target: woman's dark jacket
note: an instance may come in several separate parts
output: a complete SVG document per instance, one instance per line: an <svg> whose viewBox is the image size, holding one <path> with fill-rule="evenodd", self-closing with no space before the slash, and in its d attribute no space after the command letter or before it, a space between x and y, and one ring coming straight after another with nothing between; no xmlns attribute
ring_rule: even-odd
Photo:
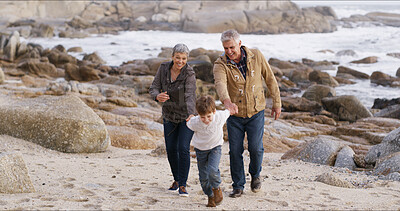
<svg viewBox="0 0 400 211"><path fill-rule="evenodd" d="M170 99L163 103L162 108L162 114L165 119L169 121L177 123L183 121L191 114L195 114L196 86L196 82L195 73L193 69L186 64L182 69L175 81L171 82L171 77L170 70L174 62L170 61L161 64L150 87L149 92L153 99L157 101L156 98L159 93L167 91L168 96L169 95Z"/></svg>

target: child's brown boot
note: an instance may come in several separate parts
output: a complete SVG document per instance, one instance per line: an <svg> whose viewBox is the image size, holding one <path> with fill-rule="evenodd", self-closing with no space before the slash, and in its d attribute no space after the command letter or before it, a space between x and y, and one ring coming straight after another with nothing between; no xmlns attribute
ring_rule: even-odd
<svg viewBox="0 0 400 211"><path fill-rule="evenodd" d="M208 197L208 204L205 206L210 207L216 207L215 200L215 196L211 196L213 197Z"/></svg>
<svg viewBox="0 0 400 211"><path fill-rule="evenodd" d="M223 198L222 189L221 191L220 187L216 188L212 188L213 194L214 194L214 198L216 205L218 205L222 202Z"/></svg>

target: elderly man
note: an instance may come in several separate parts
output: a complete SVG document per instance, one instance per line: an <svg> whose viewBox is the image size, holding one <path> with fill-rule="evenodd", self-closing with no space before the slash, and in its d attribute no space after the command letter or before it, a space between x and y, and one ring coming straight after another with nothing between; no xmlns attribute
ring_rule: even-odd
<svg viewBox="0 0 400 211"><path fill-rule="evenodd" d="M233 181L233 190L228 196L235 198L241 196L246 182L243 159L244 145L244 140L245 134L247 134L248 146L248 150L250 154L249 172L251 176L251 191L258 192L261 188L261 180L260 175L264 150L263 145L264 121L264 111L266 104L263 83L263 78L268 88L269 93L273 101L271 116L275 116L275 120L279 118L281 111L280 91L275 77L268 63L262 53L256 49L250 49L242 45L239 33L235 30L227 30L222 33L221 40L225 53L215 61L213 69L216 89L220 100L228 110L234 113L227 121L227 128L228 132L231 176Z"/></svg>

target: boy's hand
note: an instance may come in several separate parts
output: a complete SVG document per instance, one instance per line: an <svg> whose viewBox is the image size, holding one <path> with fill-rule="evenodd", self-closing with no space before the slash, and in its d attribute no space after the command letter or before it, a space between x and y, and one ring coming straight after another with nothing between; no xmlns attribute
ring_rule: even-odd
<svg viewBox="0 0 400 211"><path fill-rule="evenodd" d="M190 115L189 116L186 120L187 121L188 121L193 117L195 116L192 114Z"/></svg>

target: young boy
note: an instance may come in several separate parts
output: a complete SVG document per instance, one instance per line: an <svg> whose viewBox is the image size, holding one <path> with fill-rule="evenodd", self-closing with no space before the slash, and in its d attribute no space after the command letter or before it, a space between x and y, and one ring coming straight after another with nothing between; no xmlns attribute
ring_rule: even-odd
<svg viewBox="0 0 400 211"><path fill-rule="evenodd" d="M219 164L221 156L221 146L223 143L223 126L230 115L229 110L220 111L216 111L215 100L210 96L201 96L196 102L196 109L199 115L191 118L187 123L188 128L194 131L194 134L191 142L195 149L199 173L199 178L203 192L208 196L208 202L207 207L214 207L222 202L223 198L222 192L219 186L221 182L219 167Z"/></svg>

